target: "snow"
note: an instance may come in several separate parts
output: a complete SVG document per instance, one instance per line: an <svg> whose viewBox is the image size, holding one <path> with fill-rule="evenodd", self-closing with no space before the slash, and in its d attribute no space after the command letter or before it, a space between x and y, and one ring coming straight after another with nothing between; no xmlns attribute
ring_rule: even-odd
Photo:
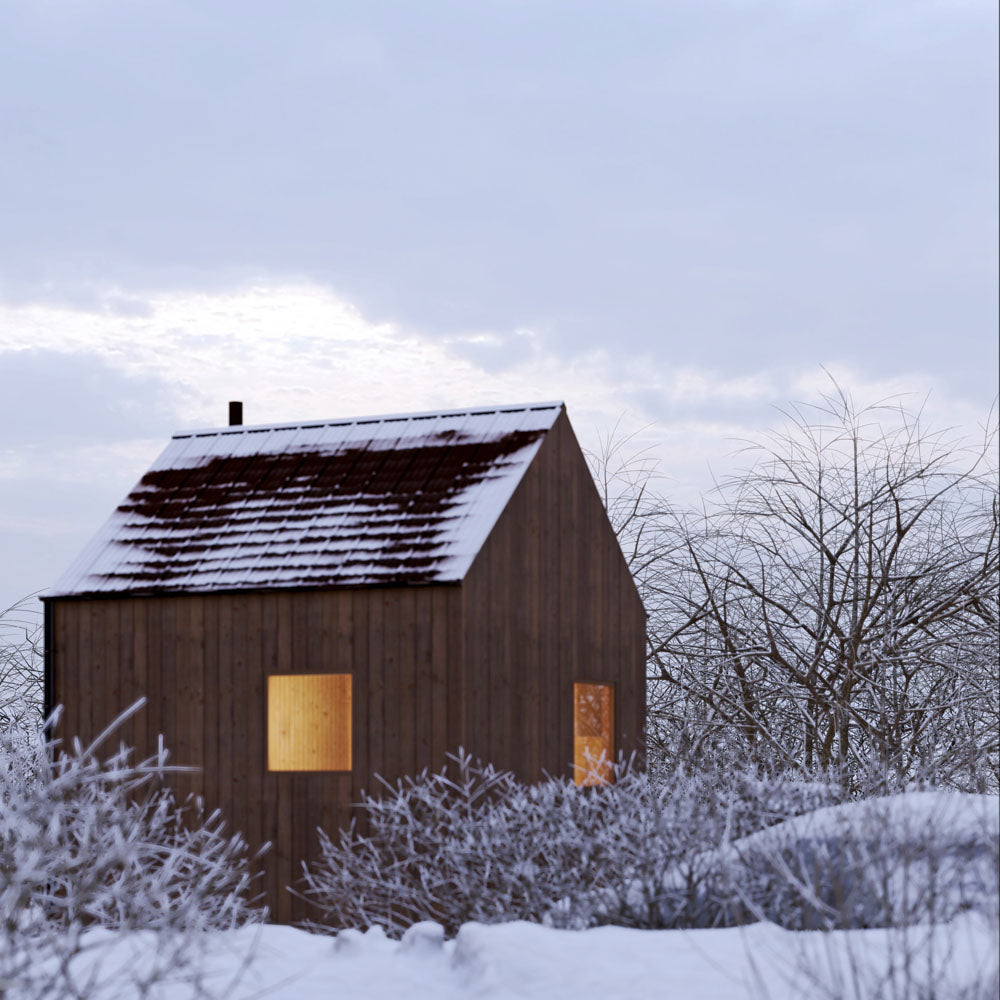
<svg viewBox="0 0 1000 1000"><path fill-rule="evenodd" d="M977 914L968 914L945 926L908 928L906 941L902 931L791 932L767 923L718 930L646 931L607 926L584 931L559 930L522 922L463 925L455 939L446 942L439 925L428 923L415 924L399 942L389 940L379 928L329 937L286 926L259 925L228 932L215 932L207 940L200 984L211 996L225 993L234 1000L260 997L275 1000L384 1000L405 997L411 1000L555 1000L633 1000L648 997L709 1000L799 1000L804 997L855 996L846 985L860 975L860 997L873 997L894 961L897 977L903 974L901 957L906 947L934 960L933 978L944 997L959 989L982 987L987 998L997 978L996 922ZM100 979L119 971L104 988L91 994L96 1000L139 995L123 988L126 975L140 975L154 959L157 944L150 933L135 933L118 938L99 930L91 933L107 947L90 952L85 962L101 961ZM162 1000L179 1000L192 994L189 970L182 981L160 983L149 995Z"/></svg>
<svg viewBox="0 0 1000 1000"><path fill-rule="evenodd" d="M564 406L559 402L467 411L452 411L303 424L237 428L176 435L122 504L113 513L55 585L52 595L140 592L178 592L308 586L341 586L409 582L454 582L463 578Z"/></svg>
<svg viewBox="0 0 1000 1000"><path fill-rule="evenodd" d="M921 832L931 829L942 842L996 840L1000 835L1000 802L995 795L979 795L939 790L929 790L867 799L823 807L787 820L734 842L734 846L749 846L753 844L842 835L847 828L857 837L858 832L891 829L896 836L910 832Z"/></svg>
<svg viewBox="0 0 1000 1000"><path fill-rule="evenodd" d="M129 766L121 756L102 766L83 749L49 767L49 746L0 731L0 760L8 771L0 809L0 994L9 1000L212 1000L294 1000L424 998L439 1000L607 1000L660 997L684 1000L928 1000L995 1000L1000 991L998 851L1000 799L925 791L822 808L729 842L715 852L732 856L716 889L746 903L747 913L775 920L714 929L642 930L611 925L570 930L521 921L465 924L466 908L447 925L458 932L449 940L439 923L416 922L393 941L380 927L322 935L291 927L256 923L246 904L245 858L238 838L226 842L214 817L191 831L170 822L180 814L162 796L137 805L129 795L162 774L162 760ZM464 890L471 910L501 882L449 882L441 869L447 850L423 870L442 877L449 897ZM587 879L588 864L576 859L559 888ZM835 924L803 924L804 917L829 911ZM791 930L798 926L844 926L843 917L857 930ZM493 846L486 856L492 864L513 862ZM679 836L685 815L682 803L670 829ZM392 906L401 909L401 895L389 878ZM573 834L577 848L588 835L586 825ZM627 864L615 877L620 886L631 877ZM651 847L657 857L670 846L661 839ZM353 880L347 890L354 896L366 888ZM473 797L488 786L466 782ZM571 786L578 802L595 802ZM480 907L481 919L492 920L490 907Z"/></svg>

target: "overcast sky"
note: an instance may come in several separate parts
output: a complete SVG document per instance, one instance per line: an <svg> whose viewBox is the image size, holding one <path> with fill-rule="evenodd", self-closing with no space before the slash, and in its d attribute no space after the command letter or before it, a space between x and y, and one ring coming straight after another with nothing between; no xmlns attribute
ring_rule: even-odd
<svg viewBox="0 0 1000 1000"><path fill-rule="evenodd" d="M737 437L773 422L776 406L817 396L827 367L861 399L899 390L930 395L929 416L965 427L984 417L997 391L997 6L994 0L787 0L455 0L267 3L249 0L0 0L0 605L51 584L176 429L224 423L227 399L244 399L248 423L563 398L585 446L616 423L646 428L679 497L702 489Z"/></svg>

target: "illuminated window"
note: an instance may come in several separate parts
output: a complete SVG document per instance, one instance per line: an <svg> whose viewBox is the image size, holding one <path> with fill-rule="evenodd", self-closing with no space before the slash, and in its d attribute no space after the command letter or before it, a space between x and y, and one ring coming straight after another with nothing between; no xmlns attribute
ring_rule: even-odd
<svg viewBox="0 0 1000 1000"><path fill-rule="evenodd" d="M305 675L272 675L268 677L268 770L273 771L350 771L352 738L351 721L351 674L309 674Z"/></svg>
<svg viewBox="0 0 1000 1000"><path fill-rule="evenodd" d="M613 717L613 689L612 685L576 683L574 687L574 777L577 785L594 785L605 784L611 781L614 750Z"/></svg>

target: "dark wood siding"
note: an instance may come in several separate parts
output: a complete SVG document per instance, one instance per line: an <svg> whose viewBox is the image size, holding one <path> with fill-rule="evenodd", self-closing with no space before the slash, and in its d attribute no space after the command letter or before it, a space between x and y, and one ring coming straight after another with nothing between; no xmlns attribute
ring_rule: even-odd
<svg viewBox="0 0 1000 1000"><path fill-rule="evenodd" d="M56 735L88 741L138 697L146 695L149 705L110 739L104 753L110 755L122 739L143 757L155 754L161 732L173 763L198 768L198 773L171 778L179 795L202 795L207 809L221 808L230 829L244 833L254 851L267 840L275 845L266 857L261 886L275 919L287 923L307 916L304 905L282 889L298 878L301 860L315 858L317 825L332 833L349 821L351 808L378 772L390 782L428 767L437 769L465 739L464 732L446 733L444 720L463 718L446 680L460 674L461 605L458 587L437 587L53 601L53 701L65 707ZM352 673L353 677L353 771L349 773L274 773L266 771L266 676L270 673Z"/></svg>
<svg viewBox="0 0 1000 1000"><path fill-rule="evenodd" d="M571 774L574 681L614 684L616 748L643 754L645 620L642 606L565 413L552 427L462 585L50 600L52 697L65 710L57 735L89 741L117 714L143 694L150 703L110 741L108 754L124 739L142 757L155 754L159 733L172 751L172 762L199 769L195 774L172 779L179 793L202 795L208 810L220 807L230 827L245 834L253 850L270 840L261 886L274 918L285 923L307 917L306 906L283 890L298 877L301 861L315 858L317 825L334 834L366 790L377 792L374 774L392 781L427 767L438 769L459 746L530 781L550 774ZM267 772L266 677L272 673L351 673L353 677L353 771L349 773Z"/></svg>
<svg viewBox="0 0 1000 1000"><path fill-rule="evenodd" d="M570 775L573 756L573 682L595 682L615 685L615 742L618 750L644 758L645 691L645 613L568 419L562 413L548 435L462 585L466 621L468 705L473 739L466 745L473 753L532 782L544 773Z"/></svg>

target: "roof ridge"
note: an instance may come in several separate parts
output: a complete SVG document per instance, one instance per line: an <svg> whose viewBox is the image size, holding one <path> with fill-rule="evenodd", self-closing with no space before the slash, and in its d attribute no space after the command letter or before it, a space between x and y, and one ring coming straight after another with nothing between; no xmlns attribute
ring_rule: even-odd
<svg viewBox="0 0 1000 1000"><path fill-rule="evenodd" d="M171 434L172 440L260 432L285 429L289 430L344 426L457 416L483 416L500 413L530 412L565 407L564 401L555 400L517 404L506 404L483 407L468 407L446 410L419 411L403 413L379 414L317 420L230 426L222 426L215 428L196 428Z"/></svg>

